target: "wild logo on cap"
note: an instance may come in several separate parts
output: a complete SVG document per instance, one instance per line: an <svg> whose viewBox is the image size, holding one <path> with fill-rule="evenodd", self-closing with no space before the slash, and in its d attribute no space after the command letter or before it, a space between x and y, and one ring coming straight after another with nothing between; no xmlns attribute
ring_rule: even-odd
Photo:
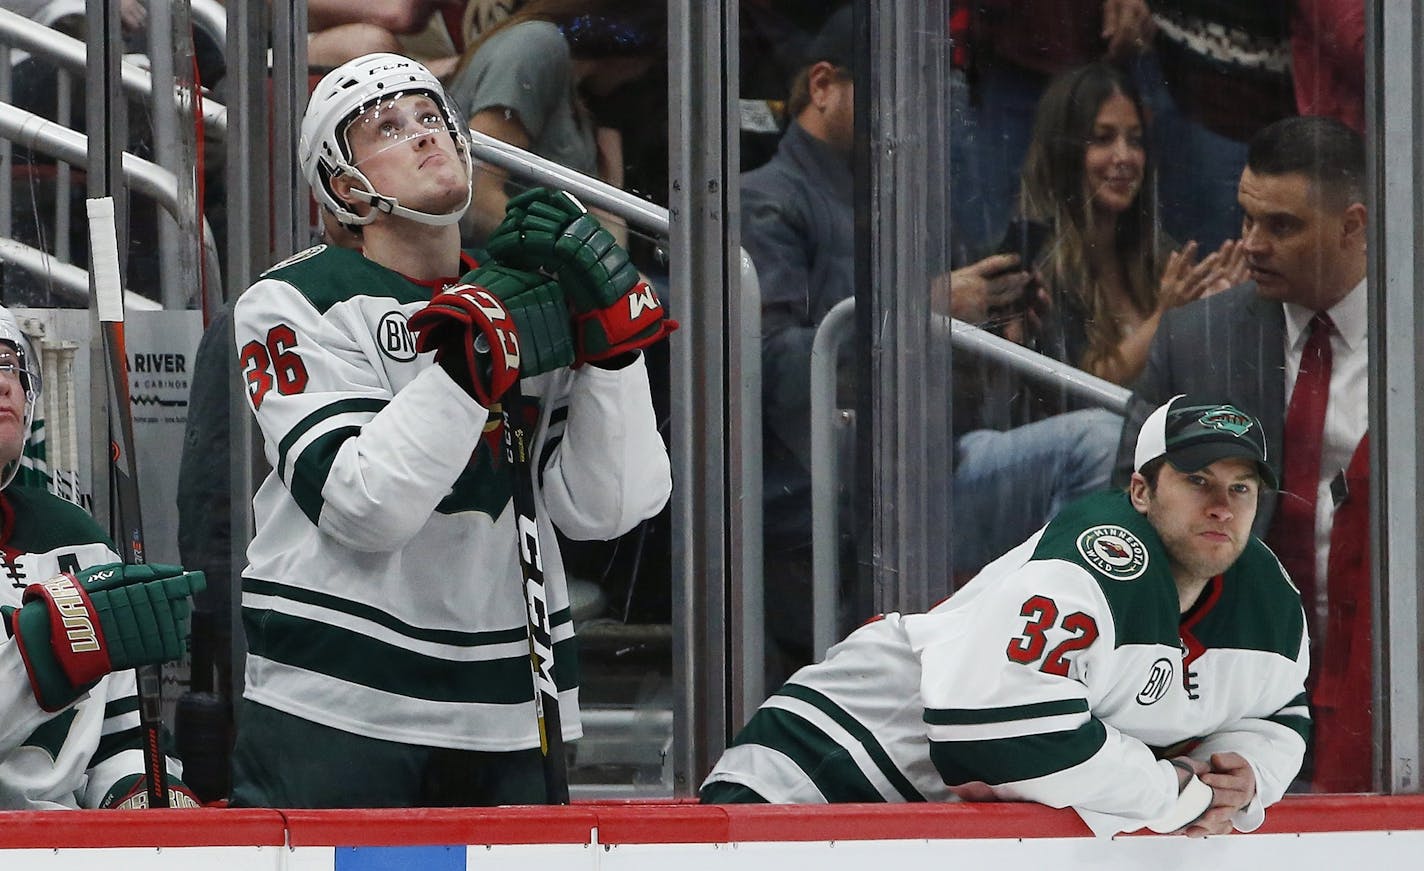
<svg viewBox="0 0 1424 871"><path fill-rule="evenodd" d="M1238 437L1246 434L1254 426L1254 420L1248 415L1231 406L1222 406L1201 416L1198 421L1201 426L1225 431Z"/></svg>

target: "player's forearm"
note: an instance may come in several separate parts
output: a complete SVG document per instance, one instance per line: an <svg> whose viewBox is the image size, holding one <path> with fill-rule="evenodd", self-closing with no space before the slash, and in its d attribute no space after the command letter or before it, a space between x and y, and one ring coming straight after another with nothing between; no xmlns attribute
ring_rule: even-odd
<svg viewBox="0 0 1424 871"><path fill-rule="evenodd" d="M641 355L628 366L614 371L586 365L574 373L566 430L544 474L544 493L551 520L570 538L585 540L615 538L662 509L671 492L670 460L659 433L650 395L645 361Z"/></svg>

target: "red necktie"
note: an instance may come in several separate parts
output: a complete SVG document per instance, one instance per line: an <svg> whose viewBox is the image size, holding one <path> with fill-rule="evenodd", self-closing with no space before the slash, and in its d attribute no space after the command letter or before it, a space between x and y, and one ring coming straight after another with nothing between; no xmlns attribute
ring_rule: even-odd
<svg viewBox="0 0 1424 871"><path fill-rule="evenodd" d="M1303 350L1299 370L1287 410L1283 434L1282 478L1278 504L1268 535L1268 542L1283 564L1301 593L1311 637L1319 638L1319 627L1315 626L1316 555L1315 548L1315 523L1324 427L1332 363L1330 336L1333 325L1328 315L1322 312L1315 315L1308 324L1308 338Z"/></svg>

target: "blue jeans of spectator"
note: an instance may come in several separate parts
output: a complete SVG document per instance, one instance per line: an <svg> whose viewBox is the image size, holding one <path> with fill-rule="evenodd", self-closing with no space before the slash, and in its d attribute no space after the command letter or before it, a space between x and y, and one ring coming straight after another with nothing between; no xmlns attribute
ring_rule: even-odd
<svg viewBox="0 0 1424 871"><path fill-rule="evenodd" d="M953 558L957 572L973 572L1027 539L1070 501L1109 486L1124 419L1099 408L1067 413L1005 431L975 430L957 439L953 491Z"/></svg>

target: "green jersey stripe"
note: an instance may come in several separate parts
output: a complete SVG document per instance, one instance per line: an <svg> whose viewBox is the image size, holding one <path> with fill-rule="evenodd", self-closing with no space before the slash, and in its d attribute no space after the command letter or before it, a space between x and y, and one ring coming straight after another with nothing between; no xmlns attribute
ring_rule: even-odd
<svg viewBox="0 0 1424 871"><path fill-rule="evenodd" d="M946 784L952 786L981 780L992 786L1035 779L1069 769L1088 760L1102 748L1106 739L1106 731L1101 721L1092 719L1076 730L980 741L931 742L930 756Z"/></svg>
<svg viewBox="0 0 1424 871"><path fill-rule="evenodd" d="M101 736L96 749L91 759L91 765L107 760L124 751L142 748L141 730L136 726L131 728ZM163 736L166 742L166 729Z"/></svg>
<svg viewBox="0 0 1424 871"><path fill-rule="evenodd" d="M533 701L533 685L528 652L489 661L454 661L423 655L340 627L264 609L243 608L243 619L249 643L249 654L398 696L437 702L488 704L517 704ZM578 677L576 640L572 638L554 643L555 677L561 691L576 688Z"/></svg>
<svg viewBox="0 0 1424 871"><path fill-rule="evenodd" d="M287 455L295 444L308 432L323 421L340 414L363 412L377 413L389 404L389 400L375 397L342 399L321 407L310 413L291 428L279 443L277 471L280 477L286 479Z"/></svg>
<svg viewBox="0 0 1424 871"><path fill-rule="evenodd" d="M1309 717L1283 714L1277 714L1265 718L1266 720L1288 728L1300 735L1305 742L1309 743L1312 725Z"/></svg>
<svg viewBox="0 0 1424 871"><path fill-rule="evenodd" d="M796 714L778 708L762 707L736 737L735 745L755 744L774 749L790 758L805 774L830 803L857 802L884 802L884 798L865 775L849 752L812 724Z"/></svg>
<svg viewBox="0 0 1424 871"><path fill-rule="evenodd" d="M788 683L777 694L800 700L814 706L847 732L859 742L887 780L888 780L906 802L922 802L927 801L897 766L869 729L824 694L805 686Z"/></svg>
<svg viewBox="0 0 1424 871"><path fill-rule="evenodd" d="M105 719L112 718L139 711L139 702L136 695L108 701L105 706L104 713Z"/></svg>
<svg viewBox="0 0 1424 871"><path fill-rule="evenodd" d="M926 709L923 718L927 724L953 726L990 724L1019 721L1062 715L1088 712L1089 708L1086 699L1065 699L1056 701L980 709Z"/></svg>
<svg viewBox="0 0 1424 871"><path fill-rule="evenodd" d="M321 494L337 453L344 442L360 432L360 426L346 426L327 432L310 443L293 465L289 487L295 502L314 526L318 525L324 500Z"/></svg>
<svg viewBox="0 0 1424 871"><path fill-rule="evenodd" d="M417 627L400 620L385 610L325 593L270 581L243 577L242 586L244 593L275 597L332 610L369 621L413 640L467 647L498 644L521 640L527 637L527 629L523 627L479 632L467 632ZM565 608L550 615L551 629L571 621L571 609Z"/></svg>

